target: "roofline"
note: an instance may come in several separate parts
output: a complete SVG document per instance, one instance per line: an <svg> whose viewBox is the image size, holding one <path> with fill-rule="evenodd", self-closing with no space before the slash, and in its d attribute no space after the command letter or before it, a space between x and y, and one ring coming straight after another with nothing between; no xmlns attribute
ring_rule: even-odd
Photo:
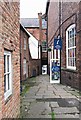
<svg viewBox="0 0 81 120"><path fill-rule="evenodd" d="M32 29L39 29L39 27L23 27L27 29L27 28ZM48 29L46 28L41 28L44 29Z"/></svg>
<svg viewBox="0 0 81 120"><path fill-rule="evenodd" d="M27 30L26 30L28 34L32 35L29 37L33 36L39 43L39 40L31 33Z"/></svg>
<svg viewBox="0 0 81 120"><path fill-rule="evenodd" d="M27 27L26 25L24 28L38 28L40 27L31 26Z"/></svg>
<svg viewBox="0 0 81 120"><path fill-rule="evenodd" d="M27 32L23 26L23 25L20 24L20 29L22 29L28 36L29 38L30 36Z"/></svg>

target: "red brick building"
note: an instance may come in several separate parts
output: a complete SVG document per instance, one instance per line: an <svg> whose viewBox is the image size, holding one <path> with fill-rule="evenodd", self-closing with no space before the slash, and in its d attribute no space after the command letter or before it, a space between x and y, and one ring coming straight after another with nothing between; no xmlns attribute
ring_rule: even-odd
<svg viewBox="0 0 81 120"><path fill-rule="evenodd" d="M20 51L19 47L20 43L19 38L19 30L20 26L19 21L19 2L6 2L0 1L0 119L5 118L17 118L18 114L19 116L20 106Z"/></svg>
<svg viewBox="0 0 81 120"><path fill-rule="evenodd" d="M69 85L73 87L77 88L81 90L81 69L80 65L81 61L81 54L80 56L81 50L80 42L81 37L80 33L81 31L81 27L80 23L81 19L81 2L62 2L64 1L59 2L55 2L51 0L47 2L46 15L48 23L48 46L51 48L54 42L54 38L56 37L57 38L60 34L60 36L62 40L61 60L61 83L64 84ZM51 51L53 57L54 59L55 54L54 50ZM49 57L48 56L49 60L51 59L50 55Z"/></svg>
<svg viewBox="0 0 81 120"><path fill-rule="evenodd" d="M30 36L29 35L20 23L20 59L21 57L20 62L21 65L20 68L21 73L20 71L21 75L21 80L24 80L29 77L29 61L30 57L29 59L29 53L28 40Z"/></svg>
<svg viewBox="0 0 81 120"><path fill-rule="evenodd" d="M41 71L44 64L45 65L46 65L47 68L47 59L48 61L47 56L47 46L46 42L47 44L46 37L47 24L45 20L44 15L41 14L43 13L38 13L38 18L21 18L21 24L26 28L24 29L28 29L26 30L31 33L39 42L39 45L41 45L41 51L42 49L41 54Z"/></svg>
<svg viewBox="0 0 81 120"><path fill-rule="evenodd" d="M21 60L20 58L21 64L21 68L20 66L21 72L21 80L25 80L29 77L36 76L40 74L41 73L40 64L41 62L39 57L38 56L38 50L39 50L38 46L39 48L38 44L38 40L36 40L36 38L29 33L21 24L20 26L20 56Z"/></svg>

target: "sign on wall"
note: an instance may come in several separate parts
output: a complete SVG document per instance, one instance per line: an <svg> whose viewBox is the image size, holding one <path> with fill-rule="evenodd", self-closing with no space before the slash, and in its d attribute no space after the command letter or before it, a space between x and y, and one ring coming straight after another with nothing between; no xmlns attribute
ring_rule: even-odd
<svg viewBox="0 0 81 120"><path fill-rule="evenodd" d="M60 51L62 48L62 42L61 38L54 38L54 49L58 49L57 50L59 49Z"/></svg>

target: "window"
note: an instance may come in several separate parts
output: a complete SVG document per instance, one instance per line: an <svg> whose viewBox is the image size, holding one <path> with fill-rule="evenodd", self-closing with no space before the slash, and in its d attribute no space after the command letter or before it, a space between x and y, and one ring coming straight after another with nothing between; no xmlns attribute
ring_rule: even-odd
<svg viewBox="0 0 81 120"><path fill-rule="evenodd" d="M12 93L12 84L11 71L11 52L5 51L4 52L4 93L5 101Z"/></svg>
<svg viewBox="0 0 81 120"><path fill-rule="evenodd" d="M26 38L24 38L24 50L26 50Z"/></svg>
<svg viewBox="0 0 81 120"><path fill-rule="evenodd" d="M67 64L67 68L76 70L76 46L75 33L75 24L72 25L67 29L66 34L66 50Z"/></svg>
<svg viewBox="0 0 81 120"><path fill-rule="evenodd" d="M24 59L23 64L23 73L25 76L26 72L26 59Z"/></svg>
<svg viewBox="0 0 81 120"><path fill-rule="evenodd" d="M47 46L46 41L43 41L42 44L42 52L46 52L47 50Z"/></svg>

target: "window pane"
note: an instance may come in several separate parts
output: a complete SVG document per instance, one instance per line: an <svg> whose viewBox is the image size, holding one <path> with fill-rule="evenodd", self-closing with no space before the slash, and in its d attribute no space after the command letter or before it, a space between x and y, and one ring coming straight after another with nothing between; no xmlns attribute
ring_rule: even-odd
<svg viewBox="0 0 81 120"><path fill-rule="evenodd" d="M9 72L9 54L7 57L7 72Z"/></svg>
<svg viewBox="0 0 81 120"><path fill-rule="evenodd" d="M74 38L71 38L70 41L70 47L73 47L74 45Z"/></svg>
<svg viewBox="0 0 81 120"><path fill-rule="evenodd" d="M72 49L69 49L68 52L69 52L68 57L72 58Z"/></svg>
<svg viewBox="0 0 81 120"><path fill-rule="evenodd" d="M70 66L70 58L68 58L68 66Z"/></svg>
<svg viewBox="0 0 81 120"><path fill-rule="evenodd" d="M4 73L6 73L6 55L4 55Z"/></svg>
<svg viewBox="0 0 81 120"><path fill-rule="evenodd" d="M75 66L75 57L73 60L73 66Z"/></svg>
<svg viewBox="0 0 81 120"><path fill-rule="evenodd" d="M71 57L70 59L70 65L73 66L73 65L72 62L73 64L73 59Z"/></svg>
<svg viewBox="0 0 81 120"><path fill-rule="evenodd" d="M4 92L6 92L6 75L4 75Z"/></svg>
<svg viewBox="0 0 81 120"><path fill-rule="evenodd" d="M74 27L72 30L72 37L74 37Z"/></svg>
<svg viewBox="0 0 81 120"><path fill-rule="evenodd" d="M69 30L68 32L68 41L69 39Z"/></svg>
<svg viewBox="0 0 81 120"><path fill-rule="evenodd" d="M26 50L26 38L24 38L24 50Z"/></svg>
<svg viewBox="0 0 81 120"><path fill-rule="evenodd" d="M23 74L26 74L26 59L24 59L23 64Z"/></svg>
<svg viewBox="0 0 81 120"><path fill-rule="evenodd" d="M9 76L10 77L9 73L7 76L8 78L8 91L10 88L10 83L9 78L10 80Z"/></svg>
<svg viewBox="0 0 81 120"><path fill-rule="evenodd" d="M42 44L42 50L43 52L47 50L47 45L46 41L43 41Z"/></svg>
<svg viewBox="0 0 81 120"><path fill-rule="evenodd" d="M75 55L75 49L73 49L73 53L72 54L74 55L72 55L74 59Z"/></svg>

